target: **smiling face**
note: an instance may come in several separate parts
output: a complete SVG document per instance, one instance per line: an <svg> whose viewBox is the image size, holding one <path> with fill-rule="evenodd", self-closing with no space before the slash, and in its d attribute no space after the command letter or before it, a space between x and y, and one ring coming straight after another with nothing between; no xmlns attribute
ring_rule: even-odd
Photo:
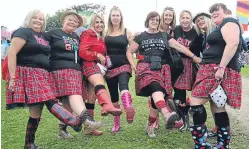
<svg viewBox="0 0 249 149"><path fill-rule="evenodd" d="M95 19L95 21L93 25L94 30L98 33L101 33L104 29L104 23L102 19L98 17Z"/></svg>
<svg viewBox="0 0 249 149"><path fill-rule="evenodd" d="M157 29L158 29L158 28L160 21L160 17L158 14L158 16L150 18L148 24L148 28L150 29L154 29L152 30Z"/></svg>
<svg viewBox="0 0 249 149"><path fill-rule="evenodd" d="M43 26L44 26L44 18L45 20L44 15L42 12L39 12L35 15L34 15L30 21L29 26L31 28L35 31L40 32L41 31Z"/></svg>
<svg viewBox="0 0 249 149"><path fill-rule="evenodd" d="M207 25L205 21L205 17L203 16L199 16L196 20L196 22L197 26L201 29L203 29L207 27Z"/></svg>
<svg viewBox="0 0 249 149"><path fill-rule="evenodd" d="M79 18L78 20L77 16L73 15L70 15L66 16L63 22L63 30L69 33L70 33L74 32L79 25Z"/></svg>
<svg viewBox="0 0 249 149"><path fill-rule="evenodd" d="M111 13L111 21L112 25L120 25L122 18L120 11L116 10L113 10Z"/></svg>
<svg viewBox="0 0 249 149"><path fill-rule="evenodd" d="M216 25L220 25L221 24L223 20L226 15L223 9L222 8L218 8L218 9L213 11L212 13L211 11L211 16L212 20Z"/></svg>
<svg viewBox="0 0 249 149"><path fill-rule="evenodd" d="M180 17L180 23L183 28L187 28L191 27L192 18L190 14L186 12L183 12L181 16Z"/></svg>
<svg viewBox="0 0 249 149"><path fill-rule="evenodd" d="M170 25L173 20L174 16L174 15L173 11L169 10L165 10L167 11L164 11L164 18L163 16L164 22L165 24Z"/></svg>

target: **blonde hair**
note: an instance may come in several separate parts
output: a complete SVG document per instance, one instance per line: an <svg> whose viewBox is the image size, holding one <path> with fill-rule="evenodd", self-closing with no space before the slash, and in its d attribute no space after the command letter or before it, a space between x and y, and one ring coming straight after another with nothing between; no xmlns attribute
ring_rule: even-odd
<svg viewBox="0 0 249 149"><path fill-rule="evenodd" d="M98 18L102 19L100 20L103 21L103 23L104 27L102 32L100 34L101 37L104 37L104 34L105 24L103 15L97 14L96 13L92 15L90 23L89 28L96 32L94 29L95 22L97 19ZM99 38L98 34L96 34L98 38Z"/></svg>
<svg viewBox="0 0 249 149"><path fill-rule="evenodd" d="M106 34L109 35L114 31L112 22L111 21L111 15L113 14L110 14L114 11L119 11L121 18L119 29L122 34L126 33L125 32L125 29L123 21L123 16L121 10L116 6L114 6L110 11L108 19L107 31Z"/></svg>
<svg viewBox="0 0 249 149"><path fill-rule="evenodd" d="M190 16L192 21L192 13L188 10L183 10L180 14L179 21L180 23L181 17L185 14L183 13L188 13Z"/></svg>
<svg viewBox="0 0 249 149"><path fill-rule="evenodd" d="M32 19L36 14L40 12L41 13L43 14L43 19L44 17L43 24L43 25L41 29L41 32L44 32L46 28L46 20L45 16L40 10L36 9L29 11L25 18L23 22L22 27L25 27L30 28L30 23Z"/></svg>
<svg viewBox="0 0 249 149"><path fill-rule="evenodd" d="M159 27L160 30L164 30L164 23L165 25L164 19L164 15L167 10L174 12L173 13L173 19L171 23L170 22L169 27L172 27L169 29L174 30L175 29L176 23L176 14L173 8L171 7L166 7L162 13L161 16L161 20L160 18L161 21Z"/></svg>
<svg viewBox="0 0 249 149"><path fill-rule="evenodd" d="M215 28L216 27L214 23L213 23L211 19L205 16L203 16L204 18L205 23L207 27L206 35L209 35ZM200 29L197 23L197 19L196 18L195 25L196 23L195 28L198 35L203 34L204 34L205 30L204 32L201 28Z"/></svg>

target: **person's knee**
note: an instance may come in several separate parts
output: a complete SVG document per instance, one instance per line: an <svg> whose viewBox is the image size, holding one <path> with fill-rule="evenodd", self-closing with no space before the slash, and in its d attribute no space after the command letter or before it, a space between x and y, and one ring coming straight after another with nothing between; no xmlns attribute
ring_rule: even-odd
<svg viewBox="0 0 249 149"><path fill-rule="evenodd" d="M43 105L45 104L41 103L37 103L37 104L30 105L29 108L30 116L33 118L37 118L41 117L42 112L43 108Z"/></svg>
<svg viewBox="0 0 249 149"><path fill-rule="evenodd" d="M193 119L194 125L201 125L205 123L207 118L207 114L204 106L202 105L194 105L196 106L191 106L191 112L193 115Z"/></svg>
<svg viewBox="0 0 249 149"><path fill-rule="evenodd" d="M151 100L150 98L151 102L151 106L152 108L157 110L157 108L153 99L151 95Z"/></svg>
<svg viewBox="0 0 249 149"><path fill-rule="evenodd" d="M92 76L88 77L88 81L94 86L100 85L104 85L104 79L102 75L100 74L93 74L95 75L90 75Z"/></svg>
<svg viewBox="0 0 249 149"><path fill-rule="evenodd" d="M215 113L214 116L215 118L215 122L216 126L221 127L225 127L230 125L228 113L227 115L227 112L218 112L220 113Z"/></svg>

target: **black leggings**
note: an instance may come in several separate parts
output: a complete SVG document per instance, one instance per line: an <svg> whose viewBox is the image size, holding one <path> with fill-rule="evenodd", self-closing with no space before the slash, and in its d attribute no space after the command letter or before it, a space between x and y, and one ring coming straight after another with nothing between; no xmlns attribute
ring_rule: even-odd
<svg viewBox="0 0 249 149"><path fill-rule="evenodd" d="M189 110L190 106L187 105L186 104L186 90L182 90L180 89L174 88L174 93L175 91L173 100L180 100L182 104L184 104L187 106L182 107L178 106L178 107L181 112L180 116L181 115L184 114L182 115L187 115L187 114Z"/></svg>
<svg viewBox="0 0 249 149"><path fill-rule="evenodd" d="M154 92L158 92L159 91L164 93L165 94L165 98L163 99L167 99L167 95L168 96L165 91L164 88L162 88L158 82L153 82L148 85L148 89L150 90L151 100L151 105L153 109L157 109L157 108L154 101L152 97L152 95Z"/></svg>
<svg viewBox="0 0 249 149"><path fill-rule="evenodd" d="M115 103L119 101L119 91L120 91L120 92L124 90L129 90L128 83L129 83L130 73L126 72L120 74L119 75L114 77L115 78L111 78L106 80L110 94L112 102L113 103ZM119 89L119 90L118 92L118 87Z"/></svg>
<svg viewBox="0 0 249 149"><path fill-rule="evenodd" d="M174 100L177 99L181 101L181 103L186 103L186 90L185 90L174 88Z"/></svg>

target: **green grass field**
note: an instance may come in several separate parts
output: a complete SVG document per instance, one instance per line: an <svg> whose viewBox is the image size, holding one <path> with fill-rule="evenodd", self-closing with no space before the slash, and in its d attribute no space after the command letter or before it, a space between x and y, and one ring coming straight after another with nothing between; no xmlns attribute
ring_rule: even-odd
<svg viewBox="0 0 249 149"><path fill-rule="evenodd" d="M134 122L128 125L125 119L125 115L122 115L121 122L121 132L115 135L111 134L113 116L103 117L100 116L100 107L96 105L96 120L101 120L105 125L100 129L104 131L104 135L99 137L93 136L86 136L81 133L75 133L70 127L69 131L75 138L71 140L61 140L57 139L58 124L58 120L50 114L46 108L44 108L43 115L36 136L36 144L45 149L78 149L82 148L93 149L125 149L129 148L134 149L179 149L189 149L193 148L193 142L191 138L190 132L181 133L176 130L168 131L163 125L162 119L160 116L160 128L157 133L157 139L149 139L145 134L145 126L147 121L148 111L147 99L135 96L134 83L134 78L132 78L130 82L130 88L134 98L134 104L137 111ZM19 149L23 148L26 125L29 116L28 109L20 109L7 111L5 108L5 84L2 80L1 84L2 86L1 94L2 100L1 109L2 118L1 125L2 123L1 136L1 145L2 149ZM244 137L233 132L233 136L231 145L231 149L248 149L247 141ZM208 118L207 125L210 127L214 124L207 104ZM248 66L241 74L247 73L248 77ZM211 144L215 142L215 140L210 140Z"/></svg>
<svg viewBox="0 0 249 149"><path fill-rule="evenodd" d="M247 77L249 77L249 65L245 66L244 67L241 71L242 76Z"/></svg>

